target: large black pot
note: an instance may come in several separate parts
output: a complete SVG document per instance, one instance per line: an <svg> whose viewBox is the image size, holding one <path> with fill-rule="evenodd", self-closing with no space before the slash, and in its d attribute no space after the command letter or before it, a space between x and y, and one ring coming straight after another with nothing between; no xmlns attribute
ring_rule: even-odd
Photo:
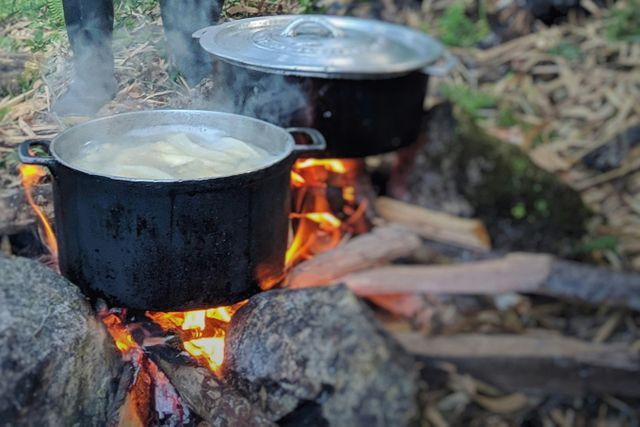
<svg viewBox="0 0 640 427"><path fill-rule="evenodd" d="M248 297L282 277L287 246L290 178L290 167L299 153L324 149L324 138L313 129L283 129L256 119L224 113L182 110L170 111L165 110L129 113L98 119L73 127L57 136L51 143L31 140L20 145L20 156L23 163L47 166L53 177L56 234L59 245L59 263L62 274L91 296L104 298L113 305L139 309L164 311L193 309L232 304ZM257 145L276 155L274 162L263 169L227 177L181 181L129 179L99 175L72 167L67 161L82 143L106 134L112 139L143 128L150 131L167 132L177 126L182 131L199 133L213 128L222 130L231 136ZM312 140L312 145L296 145L290 132L304 133ZM51 154L47 157L34 157L29 149L35 145L43 146Z"/></svg>
<svg viewBox="0 0 640 427"><path fill-rule="evenodd" d="M429 74L442 75L455 65L455 59L446 53L440 43L426 35L400 26L376 21L354 18L319 16L278 16L245 19L205 28L195 33L203 47L217 60L213 78L217 92L214 107L258 118L282 126L306 126L318 129L327 139L327 147L322 156L341 158L361 157L392 151L415 142L419 131ZM446 62L442 65L434 64L440 59Z"/></svg>

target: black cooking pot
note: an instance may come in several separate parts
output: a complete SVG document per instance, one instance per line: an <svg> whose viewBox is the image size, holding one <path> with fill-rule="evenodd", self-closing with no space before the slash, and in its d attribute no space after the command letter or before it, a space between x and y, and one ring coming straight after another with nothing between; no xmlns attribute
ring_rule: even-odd
<svg viewBox="0 0 640 427"><path fill-rule="evenodd" d="M93 120L66 130L51 141L27 141L20 146L20 158L23 163L47 166L53 177L56 234L59 245L59 263L62 274L90 295L104 298L113 305L139 309L164 311L185 310L232 304L259 292L262 287L271 285L282 277L287 246L290 180L290 167L298 154L325 149L324 137L315 130L298 128L286 130L260 120L226 113L182 110L160 110L129 113ZM175 131L204 135L214 129L218 129L233 137L259 146L273 155L275 160L262 169L225 177L189 180L160 180L134 179L100 175L71 166L69 160L83 143L108 135L109 139L126 138L133 133L162 134ZM304 133L311 141L311 145L296 145L292 133ZM30 147L43 146L51 155L46 157L33 156Z"/></svg>
<svg viewBox="0 0 640 427"><path fill-rule="evenodd" d="M217 93L213 107L259 118L281 126L308 126L318 129L327 139L327 149L322 156L341 158L360 157L392 151L415 142L419 131L429 75L444 75L457 63L439 42L425 34L400 26L379 21L356 18L308 15L304 16L276 16L244 19L202 29L195 33L202 47L219 60L213 76ZM436 65L442 59L444 64Z"/></svg>

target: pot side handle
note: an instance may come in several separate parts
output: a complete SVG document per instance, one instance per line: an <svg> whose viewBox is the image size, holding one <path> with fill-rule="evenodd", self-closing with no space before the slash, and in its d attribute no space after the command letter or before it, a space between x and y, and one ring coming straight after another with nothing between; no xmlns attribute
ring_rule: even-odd
<svg viewBox="0 0 640 427"><path fill-rule="evenodd" d="M422 72L429 75L438 76L444 76L448 74L458 63L457 57L450 53L445 51L442 56L442 63L434 65L429 65L423 68L422 67Z"/></svg>
<svg viewBox="0 0 640 427"><path fill-rule="evenodd" d="M289 133L294 134L299 133L304 135L312 142L309 144L294 144L293 151L296 156L303 154L315 152L322 151L326 149L326 141L324 137L320 132L315 129L302 127L291 127L286 129Z"/></svg>
<svg viewBox="0 0 640 427"><path fill-rule="evenodd" d="M57 162L50 154L50 141L46 140L27 140L20 144L18 152L20 160L23 164L30 164L44 166L51 168L55 166ZM31 154L31 148L38 146L42 147L46 150L47 156L35 156Z"/></svg>

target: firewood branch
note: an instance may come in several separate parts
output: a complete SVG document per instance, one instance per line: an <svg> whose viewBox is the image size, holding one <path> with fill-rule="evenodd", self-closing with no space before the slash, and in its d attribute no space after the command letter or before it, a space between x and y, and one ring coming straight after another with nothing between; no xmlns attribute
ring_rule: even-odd
<svg viewBox="0 0 640 427"><path fill-rule="evenodd" d="M640 390L637 386L637 379L640 374L640 357L624 344L597 344L546 332L536 331L521 335L502 335L466 334L450 336L428 337L418 332L390 331L393 337L409 352L428 364L436 365L440 362L454 363L460 370L508 391L519 391L526 390L575 395L584 395L588 393L609 394L630 397L640 397Z"/></svg>
<svg viewBox="0 0 640 427"><path fill-rule="evenodd" d="M479 251L488 251L491 247L490 237L484 224L476 219L461 218L397 200L387 197L379 197L376 201L375 206L377 213L386 220L402 225L423 238Z"/></svg>
<svg viewBox="0 0 640 427"><path fill-rule="evenodd" d="M285 287L296 288L323 285L349 273L383 265L401 257L408 256L420 246L420 239L412 232L402 227L395 225L376 227L369 233L359 236L329 252L322 253L309 260L294 267L288 275Z"/></svg>
<svg viewBox="0 0 640 427"><path fill-rule="evenodd" d="M253 405L234 388L215 376L205 368L181 363L178 358L171 357L160 351L155 351L153 347L147 348L147 353L158 365L167 376L182 398L188 403L190 408L209 425L237 425L270 426L274 425L258 408Z"/></svg>
<svg viewBox="0 0 640 427"><path fill-rule="evenodd" d="M339 282L344 283L357 294L361 296L388 294L430 294L496 294L508 292L517 292L538 294L596 305L608 304L640 310L640 275L631 273L623 273L573 262L559 260L547 255L521 253L509 255L499 259L466 263L449 266L389 266L350 274L341 278Z"/></svg>
<svg viewBox="0 0 640 427"><path fill-rule="evenodd" d="M615 272L607 269L558 259L545 254L516 253L500 258L450 265L379 266L415 250L415 246L411 245L411 251L405 248L406 242L413 242L410 237L399 238L393 235L392 227L357 238L338 249L323 254L296 267L292 272L288 285L295 288L343 283L359 296L366 297L385 295L448 294L496 294L510 292L532 293L597 305L608 304L640 310L640 274Z"/></svg>

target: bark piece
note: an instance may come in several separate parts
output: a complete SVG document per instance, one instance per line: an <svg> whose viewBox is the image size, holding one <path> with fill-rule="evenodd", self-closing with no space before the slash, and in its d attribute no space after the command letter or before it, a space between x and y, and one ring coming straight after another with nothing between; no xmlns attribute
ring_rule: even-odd
<svg viewBox="0 0 640 427"><path fill-rule="evenodd" d="M488 251L491 247L490 237L487 230L483 223L476 219L468 219L414 205L387 197L378 197L375 204L376 210L382 218L402 225L424 238L482 251Z"/></svg>
<svg viewBox="0 0 640 427"><path fill-rule="evenodd" d="M13 425L59 426L64 425L105 425L122 403L117 401L118 379L124 365L110 337L78 289L52 270L34 261L0 256L0 386L0 415L3 422Z"/></svg>
<svg viewBox="0 0 640 427"><path fill-rule="evenodd" d="M346 274L384 264L401 257L407 256L420 247L420 239L412 232L403 227L394 225L390 225L374 228L371 232L356 237L345 244L327 252L319 254L309 260L294 267L288 275L286 287L294 288L321 285L328 283Z"/></svg>
<svg viewBox="0 0 640 427"><path fill-rule="evenodd" d="M627 346L615 344L596 344L547 332L531 333L524 335L502 335L466 334L451 336L427 337L418 332L392 332L393 336L411 353L430 363L446 361L455 364L461 370L507 391L528 391L574 395L597 394L610 394L635 398L640 397L640 355L631 351Z"/></svg>
<svg viewBox="0 0 640 427"><path fill-rule="evenodd" d="M408 425L417 414L416 396L418 375L412 358L407 354L380 328L368 309L343 286L329 288L269 291L255 296L234 315L227 337L225 352L224 376L238 384L250 398L275 419L295 424L293 420L312 419L312 425Z"/></svg>

